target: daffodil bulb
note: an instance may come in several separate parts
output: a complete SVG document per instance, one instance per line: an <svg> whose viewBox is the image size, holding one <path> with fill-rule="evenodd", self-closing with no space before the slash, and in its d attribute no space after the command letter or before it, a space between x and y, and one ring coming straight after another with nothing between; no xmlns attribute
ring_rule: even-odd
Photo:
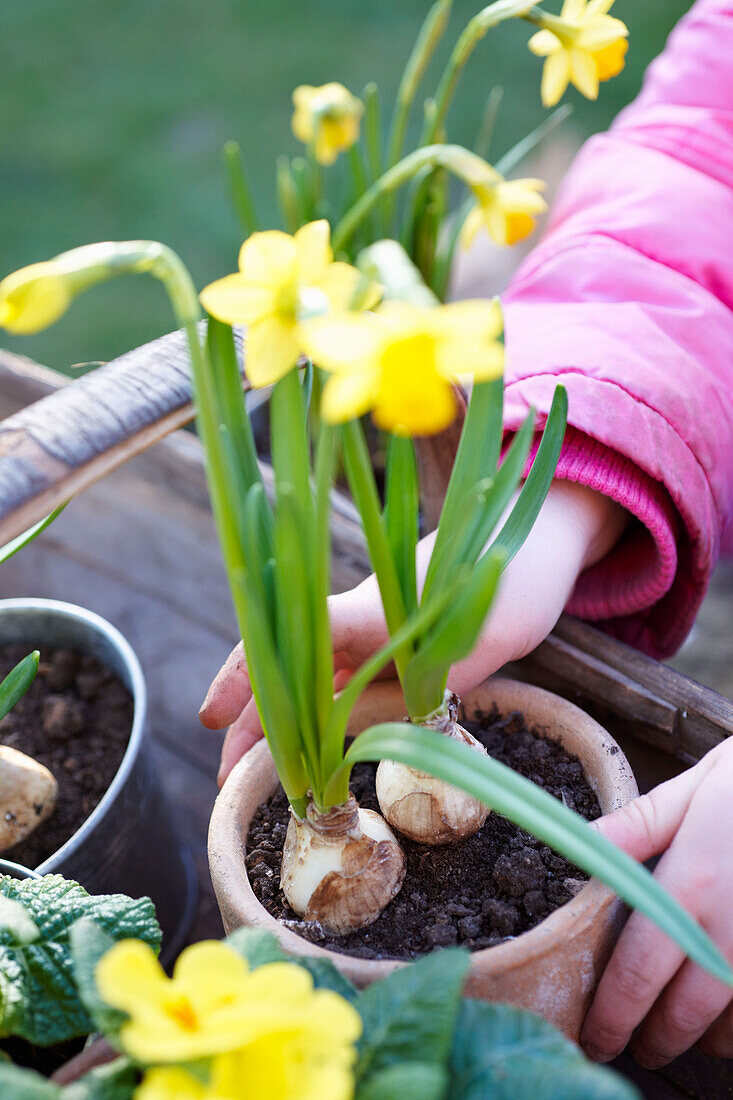
<svg viewBox="0 0 733 1100"><path fill-rule="evenodd" d="M435 846L447 844L473 835L484 823L490 811L489 807L454 786L411 767L385 760L379 764L376 780L376 790L381 810L388 822L399 832L416 842ZM487 755L486 749L466 730L457 722L458 699L455 694L447 692L445 702L438 712L424 720L421 724L467 745L478 753Z"/></svg>
<svg viewBox="0 0 733 1100"><path fill-rule="evenodd" d="M291 816L283 852L281 882L283 892L292 909L306 921L317 922L329 931L342 934L373 923L402 886L405 873L405 858L396 838L382 817L376 812L360 808L351 795L347 802L319 814L311 803L305 821Z"/></svg>

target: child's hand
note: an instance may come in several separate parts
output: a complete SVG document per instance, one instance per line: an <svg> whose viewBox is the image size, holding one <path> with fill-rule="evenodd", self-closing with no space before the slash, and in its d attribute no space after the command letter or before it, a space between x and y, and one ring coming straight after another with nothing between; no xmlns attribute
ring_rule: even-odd
<svg viewBox="0 0 733 1100"><path fill-rule="evenodd" d="M466 692L509 661L520 658L535 648L551 631L568 600L580 572L604 556L619 537L628 515L610 500L582 486L560 481L554 482L529 538L504 573L492 611L472 655L452 668L448 685L459 693ZM242 645L237 646L214 681L199 714L204 725L215 730L230 725L224 744L218 780L222 784L237 761L263 735L252 694ZM378 589L373 575L354 589L330 598L330 613L336 672L336 689L343 685L350 672L388 640ZM433 540L432 534L421 541L418 550L418 579L425 576Z"/></svg>
<svg viewBox="0 0 733 1100"><path fill-rule="evenodd" d="M603 975L580 1038L588 1056L606 1062L620 1053L631 1039L632 1052L640 1065L655 1070L696 1044L706 1054L724 1058L733 1057L733 991L684 958L682 951L646 918L635 912L631 915ZM658 880L702 925L733 964L733 738L715 748L695 766L595 824L604 835L642 862L664 852L655 873Z"/></svg>

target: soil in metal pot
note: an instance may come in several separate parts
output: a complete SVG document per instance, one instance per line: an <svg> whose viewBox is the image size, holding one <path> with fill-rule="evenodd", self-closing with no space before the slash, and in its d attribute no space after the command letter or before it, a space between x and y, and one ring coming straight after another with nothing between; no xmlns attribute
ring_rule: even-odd
<svg viewBox="0 0 733 1100"><path fill-rule="evenodd" d="M29 837L8 851L8 858L34 869L69 839L95 808L111 783L125 752L132 727L133 702L130 694L116 675L94 658L61 648L42 650L38 674L28 692L0 723L0 743L16 748L48 767L58 781L58 798L55 810ZM0 680L29 652L29 646L10 645L0 648Z"/></svg>
<svg viewBox="0 0 733 1100"><path fill-rule="evenodd" d="M260 805L249 830L246 864L255 895L271 914L315 944L363 958L413 958L439 947L459 944L476 951L527 931L576 894L588 877L533 837L494 813L475 836L449 846L429 848L400 837L408 866L402 890L371 926L340 937L298 920L280 891L280 865L289 812L284 794L280 788L268 802ZM463 723L485 746L491 755L525 776L589 820L600 817L600 807L578 760L556 743L529 733L520 714L503 717L494 714L477 723ZM376 765L358 764L352 774L352 791L362 807L379 810L375 792Z"/></svg>

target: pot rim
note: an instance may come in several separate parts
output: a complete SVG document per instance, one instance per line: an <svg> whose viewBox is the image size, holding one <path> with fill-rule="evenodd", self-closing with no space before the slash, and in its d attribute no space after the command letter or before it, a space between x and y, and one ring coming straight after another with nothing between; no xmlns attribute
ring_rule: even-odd
<svg viewBox="0 0 733 1100"><path fill-rule="evenodd" d="M248 908L257 927L274 933L283 947L294 954L328 958L343 970L369 976L367 980L377 980L412 961L405 959L367 959L311 943L271 915L254 895L245 864L246 834L236 852L230 850L224 858L214 842L220 830L225 829L228 819L242 820L238 809L240 792L251 770L270 768L274 776L272 791L278 782L267 744L263 739L237 763L215 802L209 833L209 862L214 888L227 886L219 879L225 862L230 868L237 863L244 869L243 886ZM617 895L597 878L591 878L575 897L556 909L529 930L493 946L471 952L472 968L479 968L490 959L495 966L505 970L523 966L546 953L548 944L561 933L566 940L595 920L600 910L608 906ZM583 725L607 751L609 770L617 776L620 795L606 812L620 807L638 794L636 782L624 754L613 737L594 719L575 704L545 689L506 677L490 677L464 696L463 704L468 704L473 693L486 684L500 696L509 697L518 691L524 695L524 707L528 697ZM540 722L529 717L527 723L530 728L541 726ZM389 689L390 685L376 685L366 691ZM595 778L585 775L595 790ZM510 709L508 705L499 703L499 709Z"/></svg>
<svg viewBox="0 0 733 1100"><path fill-rule="evenodd" d="M19 879L38 879L43 876L37 871L11 860L0 858L0 875L10 876Z"/></svg>
<svg viewBox="0 0 733 1100"><path fill-rule="evenodd" d="M143 671L135 651L120 631L102 616L79 605L42 597L19 597L0 600L0 644L2 644L2 620L4 611L42 611L52 614L62 620L79 623L103 636L119 654L128 680L126 685L133 698L133 715L130 733L124 755L112 780L98 804L74 833L34 870L40 876L55 872L57 865L81 846L110 808L128 777L142 746L147 706L147 690Z"/></svg>

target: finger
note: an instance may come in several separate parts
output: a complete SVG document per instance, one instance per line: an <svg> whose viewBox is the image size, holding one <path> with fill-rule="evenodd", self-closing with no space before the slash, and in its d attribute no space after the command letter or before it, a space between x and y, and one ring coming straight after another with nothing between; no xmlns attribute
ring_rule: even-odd
<svg viewBox="0 0 733 1100"><path fill-rule="evenodd" d="M353 676L353 670L347 668L337 669L334 676L334 694L342 690Z"/></svg>
<svg viewBox="0 0 733 1100"><path fill-rule="evenodd" d="M667 849L678 831L701 777L697 765L661 785L650 792L635 799L622 808L593 822L592 826L638 861L643 862L659 854Z"/></svg>
<svg viewBox="0 0 733 1100"><path fill-rule="evenodd" d="M381 598L375 576L371 576L351 590L329 597L329 616L334 654L343 662L350 663L352 667L357 667L389 640Z"/></svg>
<svg viewBox="0 0 733 1100"><path fill-rule="evenodd" d="M251 699L252 693L243 646L241 641L232 651L212 683L199 713L200 722L209 729L220 729L234 722Z"/></svg>
<svg viewBox="0 0 733 1100"><path fill-rule="evenodd" d="M731 990L690 962L686 962L660 996L633 1040L632 1052L636 1061L644 1068L655 1070L665 1065L688 1049L702 1037L731 1002Z"/></svg>
<svg viewBox="0 0 733 1100"><path fill-rule="evenodd" d="M599 1062L609 1062L625 1049L634 1031L650 1010L659 994L683 964L685 956L681 949L638 912L634 912L629 918L602 977L581 1032L581 1044L589 1058Z"/></svg>
<svg viewBox="0 0 733 1100"><path fill-rule="evenodd" d="M333 657L334 663L334 671L337 672L344 670L351 672L355 671L357 666L350 654L342 650L334 651Z"/></svg>
<svg viewBox="0 0 733 1100"><path fill-rule="evenodd" d="M217 778L217 782L220 788L236 764L241 758L264 734L254 700L251 699L242 712L228 729L222 749L220 766Z"/></svg>
<svg viewBox="0 0 733 1100"><path fill-rule="evenodd" d="M719 1058L733 1058L733 1005L730 1005L712 1025L697 1044L697 1049L707 1056Z"/></svg>

